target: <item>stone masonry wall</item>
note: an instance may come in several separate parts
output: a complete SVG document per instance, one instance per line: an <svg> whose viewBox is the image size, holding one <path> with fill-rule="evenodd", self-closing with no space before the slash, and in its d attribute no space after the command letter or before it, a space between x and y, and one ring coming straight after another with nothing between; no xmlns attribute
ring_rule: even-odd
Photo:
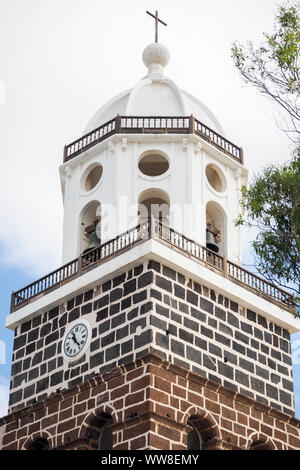
<svg viewBox="0 0 300 470"><path fill-rule="evenodd" d="M147 449L170 450L186 450L188 420L192 420L201 435L202 449L249 449L253 447L284 450L291 449L300 449L299 421L289 415L242 395L186 369L163 360L156 355L151 354L124 366L116 367L111 372L87 380L84 384L76 385L71 389L54 393L44 400L29 406L0 419L0 449L5 450L18 450L27 449L34 440L40 437L48 440L50 449L96 449L104 417L110 415L113 419L113 450Z"/></svg>
<svg viewBox="0 0 300 470"><path fill-rule="evenodd" d="M154 261L147 261L124 273L112 274L112 279L85 293L78 295L64 304L40 315L17 328L14 341L10 403L11 411L46 398L49 394L81 384L93 377L107 372L118 366L136 361L151 351L156 351L161 358L192 371L229 389L290 414L294 413L292 372L289 333L256 313L218 294L217 289L211 290ZM83 317L90 322L92 329L92 338L89 350L76 362L66 362L61 353L62 339L66 327L79 317Z"/></svg>
<svg viewBox="0 0 300 470"><path fill-rule="evenodd" d="M45 398L51 393L64 388L70 388L84 382L95 374L102 374L117 366L139 358L146 346L150 344L152 339L150 324L146 314L152 307L149 295L149 286L152 281L152 272L142 264L124 273L118 274L112 279L71 299L67 302L22 324L15 332L11 378L10 406L11 410ZM84 355L77 361L69 362L64 359L61 351L62 347L62 339L66 328L81 316L90 322L92 329L92 337L90 346Z"/></svg>
<svg viewBox="0 0 300 470"><path fill-rule="evenodd" d="M153 304L150 321L154 329L154 339L155 349L161 351L163 357L204 377L208 378L233 390L288 413L294 414L293 386L291 352L289 332L256 313L219 294L217 289L209 289L205 286L186 278L165 266L152 262L155 275L150 293Z"/></svg>

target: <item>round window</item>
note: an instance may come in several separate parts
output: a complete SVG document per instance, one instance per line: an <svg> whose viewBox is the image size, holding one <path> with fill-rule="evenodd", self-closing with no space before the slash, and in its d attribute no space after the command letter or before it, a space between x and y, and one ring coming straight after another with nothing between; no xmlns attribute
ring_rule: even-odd
<svg viewBox="0 0 300 470"><path fill-rule="evenodd" d="M154 153L153 153L143 156L140 161L138 166L140 171L147 176L156 177L154 176L159 176L165 173L169 168L169 163L167 159L162 155Z"/></svg>
<svg viewBox="0 0 300 470"><path fill-rule="evenodd" d="M98 165L94 166L84 174L83 182L82 186L85 191L89 191L95 187L97 185L101 178L103 170L101 165Z"/></svg>
<svg viewBox="0 0 300 470"><path fill-rule="evenodd" d="M208 164L206 167L206 177L208 182L213 189L218 192L224 192L226 188L226 182L225 178L223 174L219 168L213 164Z"/></svg>

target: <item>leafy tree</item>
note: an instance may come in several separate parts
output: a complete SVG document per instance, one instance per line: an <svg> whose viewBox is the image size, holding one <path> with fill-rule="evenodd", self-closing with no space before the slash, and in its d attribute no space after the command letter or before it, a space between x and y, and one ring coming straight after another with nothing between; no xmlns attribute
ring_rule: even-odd
<svg viewBox="0 0 300 470"><path fill-rule="evenodd" d="M300 270L300 149L298 149L291 161L280 166L273 165L266 167L262 173L254 176L252 183L248 188L242 186L242 206L245 215L236 220L237 225L247 223L258 228L258 234L252 243L256 256L255 262L258 272L274 284L283 287L292 289L299 294ZM297 287L289 287L294 284Z"/></svg>
<svg viewBox="0 0 300 470"><path fill-rule="evenodd" d="M299 1L291 3L289 2L284 6L279 7L275 22L275 26L273 34L268 34L264 33L264 41L257 49L250 40L246 47L234 42L232 49L232 55L235 65L246 83L250 84L257 88L259 92L267 96L280 107L283 112L282 117L284 124L283 130L285 130L292 139L299 142L300 138L300 111L299 107L300 89L300 75L299 71L300 59L300 5Z"/></svg>
<svg viewBox="0 0 300 470"><path fill-rule="evenodd" d="M300 110L299 106L300 88L300 2L291 2L278 8L273 35L264 34L265 40L259 48L255 49L251 41L246 48L236 43L232 46L232 56L235 64L245 82L252 85L278 105L282 111L281 116L285 121L284 131L293 139L295 146L292 157L288 162L278 166L272 165L265 168L261 174L254 175L250 185L242 188L242 205L243 213L236 222L237 225L245 224L256 226L258 233L252 244L255 252L255 264L258 272L275 285L291 289L297 293L297 302L299 306L300 276Z"/></svg>

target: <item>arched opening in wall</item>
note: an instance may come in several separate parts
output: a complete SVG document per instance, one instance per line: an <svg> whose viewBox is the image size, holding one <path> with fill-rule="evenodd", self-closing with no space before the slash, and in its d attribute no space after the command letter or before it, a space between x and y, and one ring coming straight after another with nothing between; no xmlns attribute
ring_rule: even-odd
<svg viewBox="0 0 300 470"><path fill-rule="evenodd" d="M98 442L98 450L112 450L113 448L113 435L111 427L111 424L113 424L113 421L111 417L102 428L101 431Z"/></svg>
<svg viewBox="0 0 300 470"><path fill-rule="evenodd" d="M191 415L187 422L187 450L203 450L209 448L213 448L216 444L215 440L218 436L218 430L216 425L209 417L197 415Z"/></svg>
<svg viewBox="0 0 300 470"><path fill-rule="evenodd" d="M169 161L165 156L160 153L156 152L148 152L140 158L138 165L139 170L145 175L152 177L163 175L169 168Z"/></svg>
<svg viewBox="0 0 300 470"><path fill-rule="evenodd" d="M161 230L165 227L169 227L170 219L170 202L168 194L165 191L155 188L144 191L140 196L138 202L138 215L139 223L141 227L148 222L151 217L155 219L159 225L159 229Z"/></svg>
<svg viewBox="0 0 300 470"><path fill-rule="evenodd" d="M222 256L226 256L227 252L227 231L226 216L224 210L216 203L211 201L206 204L206 247L216 253Z"/></svg>
<svg viewBox="0 0 300 470"><path fill-rule="evenodd" d="M266 438L262 438L257 440L252 443L249 449L252 450L274 450L274 445L273 447L272 443L269 442L268 443Z"/></svg>
<svg viewBox="0 0 300 470"><path fill-rule="evenodd" d="M201 450L201 438L199 433L192 421L188 420L187 425L190 430L188 430L187 437L187 449L188 451Z"/></svg>
<svg viewBox="0 0 300 470"><path fill-rule="evenodd" d="M81 178L81 188L85 191L89 191L93 189L98 183L100 180L102 176L103 170L102 166L98 163L94 163L88 167L84 172Z"/></svg>
<svg viewBox="0 0 300 470"><path fill-rule="evenodd" d="M28 450L39 450L37 451L45 450L49 450L49 443L47 439L40 437L35 439L34 439L28 447Z"/></svg>
<svg viewBox="0 0 300 470"><path fill-rule="evenodd" d="M98 415L94 416L90 421L87 429L85 434L89 441L89 448L96 450L112 450L114 445L113 440L113 435L112 431L113 419L111 415L103 412Z"/></svg>
<svg viewBox="0 0 300 470"><path fill-rule="evenodd" d="M206 167L205 172L207 180L209 184L215 191L220 192L224 192L226 188L226 180L224 175L220 168L214 164L208 164Z"/></svg>
<svg viewBox="0 0 300 470"><path fill-rule="evenodd" d="M101 206L100 202L96 201L92 201L84 208L81 214L80 221L80 253L85 254L99 246L101 243Z"/></svg>

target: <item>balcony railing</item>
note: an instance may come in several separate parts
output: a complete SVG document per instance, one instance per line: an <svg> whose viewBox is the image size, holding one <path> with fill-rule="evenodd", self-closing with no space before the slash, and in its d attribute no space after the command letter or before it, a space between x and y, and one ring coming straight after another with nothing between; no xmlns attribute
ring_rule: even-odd
<svg viewBox="0 0 300 470"><path fill-rule="evenodd" d="M71 280L84 274L90 270L131 248L138 243L148 238L150 221L141 226L139 225L132 229L103 244L88 252L81 255L77 258L20 290L12 293L11 302L11 312L16 310L50 292L60 287Z"/></svg>
<svg viewBox="0 0 300 470"><path fill-rule="evenodd" d="M166 116L157 117L119 116L118 116L92 131L64 147L64 162L66 162L96 145L106 139L115 134L183 134L194 134L199 136L238 162L243 164L243 150L202 123L192 116L184 117L176 117Z"/></svg>
<svg viewBox="0 0 300 470"><path fill-rule="evenodd" d="M178 251L203 265L209 269L266 299L292 312L295 312L295 304L293 295L279 288L212 251L189 239L168 226L155 219L149 219L148 221L135 227L79 257L22 289L12 293L11 302L11 313L32 302L78 277L145 241L152 238Z"/></svg>
<svg viewBox="0 0 300 470"><path fill-rule="evenodd" d="M160 227L155 229L155 236L160 238L163 242L167 242L172 246L190 255L193 259L197 259L200 263L247 289L254 292L258 295L293 312L295 311L295 300L293 295L281 289L257 275L230 261L226 258L191 240L160 222L156 221L155 223Z"/></svg>

